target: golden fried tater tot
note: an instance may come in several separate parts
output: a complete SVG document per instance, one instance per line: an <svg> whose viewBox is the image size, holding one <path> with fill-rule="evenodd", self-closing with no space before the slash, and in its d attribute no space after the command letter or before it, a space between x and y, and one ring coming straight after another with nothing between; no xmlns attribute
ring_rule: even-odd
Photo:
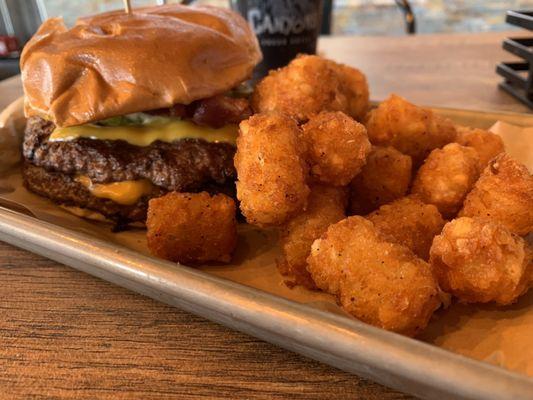
<svg viewBox="0 0 533 400"><path fill-rule="evenodd" d="M237 242L237 235L236 208L234 200L227 196L222 194L211 196L206 192L198 193L183 193L171 192L162 197L149 200L147 220L147 241L149 250L153 255L168 260L188 264L200 264L210 261L229 262Z"/></svg>
<svg viewBox="0 0 533 400"><path fill-rule="evenodd" d="M347 94L348 106L346 113L359 122L363 121L369 109L369 90L366 76L358 69L345 65L331 62L335 67L340 75L341 81L341 87Z"/></svg>
<svg viewBox="0 0 533 400"><path fill-rule="evenodd" d="M322 112L312 117L302 128L303 130L302 138L306 144L306 159L309 164L312 178L318 182L335 186L345 186L359 173L366 162L366 158L371 148L364 126L342 112Z"/></svg>
<svg viewBox="0 0 533 400"><path fill-rule="evenodd" d="M503 224L513 233L520 235L526 235L533 230L533 177L529 172L527 167L511 158L505 152L492 159L482 173L471 192L466 197L463 208L459 215L473 217L484 217L499 221Z"/></svg>
<svg viewBox="0 0 533 400"><path fill-rule="evenodd" d="M360 120L365 114L369 105L368 85L365 76L357 69L342 65L316 55L301 55L285 67L271 72L256 86L251 101L254 112L268 112L275 111L284 113L291 116L301 122L305 122L314 114L324 111L342 111Z"/></svg>
<svg viewBox="0 0 533 400"><path fill-rule="evenodd" d="M387 147L373 146L371 151L367 157L367 161L361 172L354 179L350 184L350 211L352 214L363 215L375 210L382 205L402 197L407 193L411 182L412 170L412 161L410 156L401 153L393 147Z"/></svg>
<svg viewBox="0 0 533 400"><path fill-rule="evenodd" d="M488 131L482 129L472 128L460 126L456 126L457 132L458 132L456 142L464 146L472 147L477 151L480 161L481 169L485 168L489 161L499 154L505 151L504 143L500 136Z"/></svg>
<svg viewBox="0 0 533 400"><path fill-rule="evenodd" d="M289 278L286 282L289 286L302 285L310 289L316 289L314 282L306 269L308 257L311 251L311 244L324 233L329 225L337 222L345 217L347 194L345 188L334 187L321 185L312 185L307 210L292 219L280 230L280 242L283 255L283 259L278 261L278 268L281 273Z"/></svg>
<svg viewBox="0 0 533 400"><path fill-rule="evenodd" d="M430 253L430 260L440 285L443 290L452 294L464 302L495 302L503 305L510 304L516 301L518 297L526 292L531 284L533 277L532 251L522 238L513 234L502 224L485 219L462 217L447 223L441 234L435 238Z"/></svg>
<svg viewBox="0 0 533 400"><path fill-rule="evenodd" d="M380 236L371 222L362 217L353 216L331 225L321 237L313 243L311 254L308 259L308 270L319 288L337 296L340 304L348 312L360 320L379 327L407 335L415 335L426 326L432 314L440 305L438 286L429 265L417 257L406 247L384 241Z"/></svg>
<svg viewBox="0 0 533 400"><path fill-rule="evenodd" d="M372 144L384 146L393 146L401 152L411 156L415 165L419 165L432 150L453 142L456 136L456 131L452 121L435 114L429 109L419 107L410 103L401 97L393 94L375 109L369 112L365 125L367 127L368 135Z"/></svg>
<svg viewBox="0 0 533 400"><path fill-rule="evenodd" d="M440 149L433 150L418 171L413 183L412 193L419 195L424 202L435 205L446 218L453 218L460 209L466 196L470 191L479 177L480 173L479 156L474 148L462 146L456 143L451 143Z"/></svg>
<svg viewBox="0 0 533 400"><path fill-rule="evenodd" d="M426 204L415 196L408 196L382 206L377 210L366 216L374 225L381 235L389 241L394 243L401 244L407 247L419 257L425 260L429 259L429 251L434 237L441 232L445 222L438 210L434 205Z"/></svg>
<svg viewBox="0 0 533 400"><path fill-rule="evenodd" d="M302 156L301 145L299 141L300 130L292 118L279 114L257 114L240 123L240 132L237 141L237 151L235 157L235 165L238 177L236 184L241 211L249 223L261 227L281 225L289 219L305 209L308 195L310 190L306 183L307 171L307 166Z"/></svg>
<svg viewBox="0 0 533 400"><path fill-rule="evenodd" d="M339 75L327 60L318 56L298 56L286 67L273 71L256 85L251 101L252 107L255 112L270 112L275 111L284 113L291 116L301 122L305 121L312 115L324 110L334 111L347 109L348 105L347 97L341 88L341 80Z"/></svg>

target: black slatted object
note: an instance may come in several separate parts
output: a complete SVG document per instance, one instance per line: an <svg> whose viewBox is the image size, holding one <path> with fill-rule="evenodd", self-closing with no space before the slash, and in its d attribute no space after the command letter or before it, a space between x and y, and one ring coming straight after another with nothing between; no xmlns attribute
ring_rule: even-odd
<svg viewBox="0 0 533 400"><path fill-rule="evenodd" d="M503 41L503 49L524 60L519 62L503 62L498 65L496 71L499 75L503 76L505 80L499 84L500 87L533 109L533 36L526 38L510 38ZM508 11L506 19L508 23L528 30L533 31L533 11Z"/></svg>
<svg viewBox="0 0 533 400"><path fill-rule="evenodd" d="M409 0L394 0L398 6L402 11L404 15L406 33L411 34L416 34L416 23L415 16L410 3Z"/></svg>

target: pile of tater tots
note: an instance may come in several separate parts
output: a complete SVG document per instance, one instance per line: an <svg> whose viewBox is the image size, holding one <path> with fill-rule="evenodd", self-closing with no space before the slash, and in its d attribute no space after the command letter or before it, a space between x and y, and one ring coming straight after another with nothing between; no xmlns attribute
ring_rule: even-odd
<svg viewBox="0 0 533 400"><path fill-rule="evenodd" d="M533 177L526 167L506 154L501 137L484 130L460 126L428 109L419 107L394 94L371 110L369 103L369 91L365 75L358 70L320 57L298 56L286 67L273 71L257 84L250 100L254 115L240 123L235 160L238 208L248 224L263 228L276 227L279 231L281 254L277 267L290 287L298 285L332 294L344 310L360 320L378 327L412 336L424 329L437 308L451 302L512 304L533 285L533 249L525 238L533 229ZM230 196L174 193L151 201L147 224L149 246L156 255L183 263L228 262L236 245L236 206ZM181 240L178 226L186 226L186 237ZM172 201L162 200L172 195Z"/></svg>

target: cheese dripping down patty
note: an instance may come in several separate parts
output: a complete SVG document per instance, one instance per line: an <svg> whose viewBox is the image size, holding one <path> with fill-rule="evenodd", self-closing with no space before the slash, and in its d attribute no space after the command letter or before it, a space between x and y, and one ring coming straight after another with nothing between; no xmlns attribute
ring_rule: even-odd
<svg viewBox="0 0 533 400"><path fill-rule="evenodd" d="M169 142L187 138L203 139L209 142L227 142L235 145L238 134L238 125L232 124L217 129L198 125L188 121L173 117L167 117L155 116L143 113L136 113L120 117L116 117L96 123L69 127L56 127L49 137L49 141L56 142L73 140L77 138L87 138L95 140L123 140L133 145L141 147L148 146L156 141ZM88 176L79 175L74 179L84 186L95 197L108 199L122 205L135 205L141 197L148 195L153 191L154 185L148 180L144 179L115 182L103 184L93 183Z"/></svg>
<svg viewBox="0 0 533 400"><path fill-rule="evenodd" d="M113 118L98 123L67 127L56 127L49 137L49 141L55 142L73 140L79 138L87 138L97 140L123 140L135 146L145 147L156 141L160 141L170 143L177 140L189 138L205 140L209 142L227 142L235 145L238 134L238 124L229 124L217 129L205 126L201 126L189 121L171 117L153 116L141 113L137 113L126 116Z"/></svg>
<svg viewBox="0 0 533 400"><path fill-rule="evenodd" d="M153 191L153 184L148 180L135 180L116 182L104 184L93 183L89 177L81 175L75 178L75 180L84 186L95 197L108 199L122 205L133 205L137 203L141 197L148 195Z"/></svg>

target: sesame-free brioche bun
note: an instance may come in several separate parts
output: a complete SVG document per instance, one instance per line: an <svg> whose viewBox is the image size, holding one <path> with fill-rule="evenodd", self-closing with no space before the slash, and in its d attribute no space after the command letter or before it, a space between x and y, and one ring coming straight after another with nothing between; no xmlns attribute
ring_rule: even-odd
<svg viewBox="0 0 533 400"><path fill-rule="evenodd" d="M21 57L22 78L25 96L25 116L38 115L62 127L82 124L114 116L183 104L225 92L250 77L254 67L262 58L256 38L244 19L230 10L207 6L201 7L173 4L169 5L134 9L132 14L114 11L80 19L68 30L60 17L46 20L25 47Z"/></svg>

